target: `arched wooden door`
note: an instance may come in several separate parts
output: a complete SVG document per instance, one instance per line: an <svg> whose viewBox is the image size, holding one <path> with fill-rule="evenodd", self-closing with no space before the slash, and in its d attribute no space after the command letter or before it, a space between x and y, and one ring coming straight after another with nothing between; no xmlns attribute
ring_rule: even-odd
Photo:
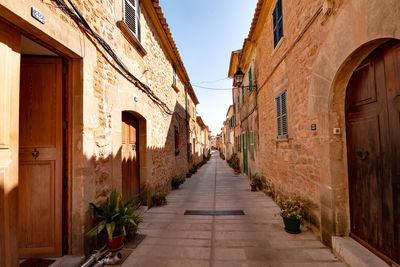
<svg viewBox="0 0 400 267"><path fill-rule="evenodd" d="M139 120L128 112L123 112L122 115L122 195L124 200L127 200L135 196L135 201L137 204L139 200L140 188L140 183L139 160Z"/></svg>
<svg viewBox="0 0 400 267"><path fill-rule="evenodd" d="M360 65L353 74L348 85L346 103L347 150L349 179L349 193L351 228L351 236L383 258L388 257L396 262L400 262L400 215L399 211L400 203L400 56L400 43L392 41L375 50Z"/></svg>

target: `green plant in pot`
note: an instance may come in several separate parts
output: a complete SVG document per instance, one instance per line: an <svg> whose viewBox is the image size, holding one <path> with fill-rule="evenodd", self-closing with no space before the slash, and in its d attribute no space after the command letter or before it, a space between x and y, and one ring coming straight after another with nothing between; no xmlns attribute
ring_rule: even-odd
<svg viewBox="0 0 400 267"><path fill-rule="evenodd" d="M87 237L102 236L107 235L106 243L110 250L117 250L123 247L123 239L126 234L126 227L133 227L136 231L138 226L142 219L141 215L136 212L137 206L131 206L133 198L125 202L122 200L120 195L114 189L104 203L97 205L93 203L89 204L92 216L94 218L98 221L97 225L92 228L86 235Z"/></svg>
<svg viewBox="0 0 400 267"><path fill-rule="evenodd" d="M190 173L193 174L197 172L197 166L195 165L193 165L189 170Z"/></svg>
<svg viewBox="0 0 400 267"><path fill-rule="evenodd" d="M260 177L256 174L252 175L251 176L251 181L250 183L251 187L251 191L263 190L262 189L262 182Z"/></svg>
<svg viewBox="0 0 400 267"><path fill-rule="evenodd" d="M309 205L309 201L301 196L294 196L287 198L278 198L277 203L281 210L279 214L282 216L284 223L286 232L294 234L297 234L301 232L300 227L301 221L305 218L306 209Z"/></svg>
<svg viewBox="0 0 400 267"><path fill-rule="evenodd" d="M158 193L152 196L152 204L156 206L161 206L166 204L167 202L166 198L166 194L162 193Z"/></svg>
<svg viewBox="0 0 400 267"><path fill-rule="evenodd" d="M184 183L185 181L185 177L183 176L174 176L171 181L171 185L173 189L178 189L180 185Z"/></svg>

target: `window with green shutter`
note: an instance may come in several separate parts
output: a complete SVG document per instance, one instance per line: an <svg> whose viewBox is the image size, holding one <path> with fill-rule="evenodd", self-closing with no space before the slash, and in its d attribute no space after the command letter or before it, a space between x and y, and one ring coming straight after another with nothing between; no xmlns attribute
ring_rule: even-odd
<svg viewBox="0 0 400 267"><path fill-rule="evenodd" d="M248 74L249 78L249 92L253 91L252 90L252 70L250 66Z"/></svg>
<svg viewBox="0 0 400 267"><path fill-rule="evenodd" d="M244 104L244 86L242 86L242 104Z"/></svg>
<svg viewBox="0 0 400 267"><path fill-rule="evenodd" d="M253 159L255 158L254 153L254 135L252 130L250 133L250 142L251 154L251 158Z"/></svg>

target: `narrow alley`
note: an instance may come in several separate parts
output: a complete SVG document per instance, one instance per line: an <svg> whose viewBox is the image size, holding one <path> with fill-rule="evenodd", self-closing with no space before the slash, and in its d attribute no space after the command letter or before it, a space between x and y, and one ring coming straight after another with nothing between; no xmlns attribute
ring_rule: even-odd
<svg viewBox="0 0 400 267"><path fill-rule="evenodd" d="M122 266L345 266L318 239L311 231L305 231L297 235L287 234L283 228L282 218L277 214L279 210L276 204L261 191L251 193L248 179L244 176L235 174L219 156L215 150L212 159L193 176L184 183L181 189L171 192L167 197L168 202L166 206L152 208L144 214L144 221L140 226L139 233L146 236L125 262ZM213 216L197 215L184 215L185 210L243 210L246 215Z"/></svg>

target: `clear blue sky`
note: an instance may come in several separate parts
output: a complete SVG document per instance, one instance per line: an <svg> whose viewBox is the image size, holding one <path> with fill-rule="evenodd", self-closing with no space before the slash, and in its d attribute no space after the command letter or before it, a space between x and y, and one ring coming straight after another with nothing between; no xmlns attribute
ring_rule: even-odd
<svg viewBox="0 0 400 267"><path fill-rule="evenodd" d="M160 3L170 29L188 73L192 84L200 103L198 107L198 113L209 127L213 135L219 133L226 116L227 109L232 103L232 95L231 90L208 90L195 87L196 84L204 87L221 88L232 88L232 80L227 78L231 52L242 48L243 42L248 34L256 6L258 0L161 0ZM205 81L214 81L221 79L225 79L218 82L198 84Z"/></svg>

